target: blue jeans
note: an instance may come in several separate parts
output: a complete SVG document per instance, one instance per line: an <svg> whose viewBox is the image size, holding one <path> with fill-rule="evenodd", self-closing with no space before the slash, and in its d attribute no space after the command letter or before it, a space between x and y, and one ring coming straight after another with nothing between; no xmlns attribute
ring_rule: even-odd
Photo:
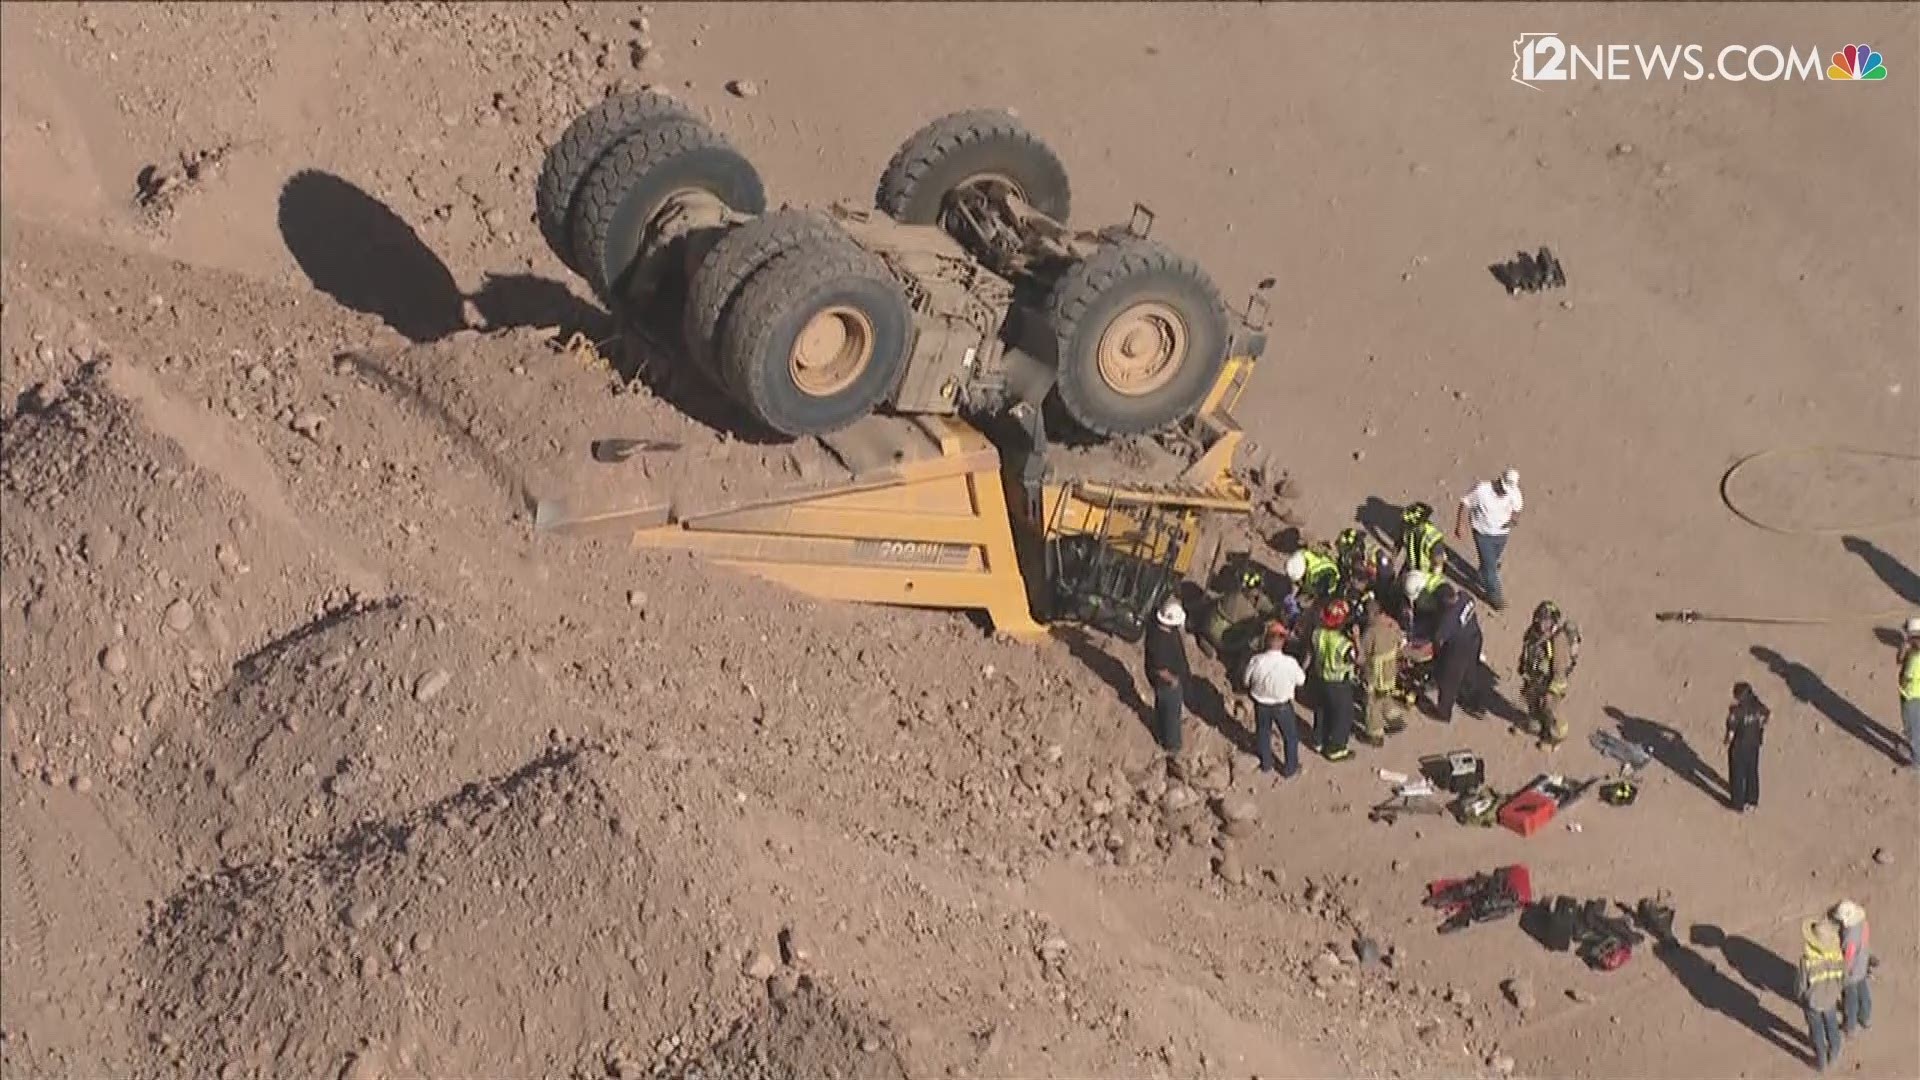
<svg viewBox="0 0 1920 1080"><path fill-rule="evenodd" d="M1496 536L1481 533L1476 530L1473 534L1479 558L1479 576L1488 600L1497 605L1504 603L1499 571L1499 564L1509 537L1505 534Z"/></svg>
<svg viewBox="0 0 1920 1080"><path fill-rule="evenodd" d="M1183 689L1179 681L1175 680L1172 684L1154 682L1155 699L1156 734L1161 747L1167 752L1177 754L1181 750L1182 738Z"/></svg>
<svg viewBox="0 0 1920 1080"><path fill-rule="evenodd" d="M1920 698L1901 701L1901 712L1907 746L1907 761L1910 766L1920 765Z"/></svg>
<svg viewBox="0 0 1920 1080"><path fill-rule="evenodd" d="M1869 983L1865 978L1860 981L1844 985L1842 993L1842 1022L1843 1030L1859 1031L1870 1027L1871 1021L1872 1005Z"/></svg>
<svg viewBox="0 0 1920 1080"><path fill-rule="evenodd" d="M1807 1021L1815 1056L1815 1066L1823 1072L1840 1052L1842 1039L1837 1011L1817 1011L1811 1007L1804 1007L1805 1017Z"/></svg>
<svg viewBox="0 0 1920 1080"><path fill-rule="evenodd" d="M1283 761L1279 774L1283 777L1291 777L1297 773L1299 765L1298 758L1299 729L1297 715L1293 705L1288 702L1271 705L1255 702L1254 709L1256 728L1256 741L1261 770L1268 773L1274 770L1272 739L1274 728L1278 727L1282 739Z"/></svg>

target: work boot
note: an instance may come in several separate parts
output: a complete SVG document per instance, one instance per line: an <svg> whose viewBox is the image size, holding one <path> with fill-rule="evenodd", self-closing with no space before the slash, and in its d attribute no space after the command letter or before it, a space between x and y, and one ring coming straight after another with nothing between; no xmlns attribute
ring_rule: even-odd
<svg viewBox="0 0 1920 1080"><path fill-rule="evenodd" d="M1385 744L1385 736L1381 733L1362 731L1357 733L1356 737L1365 744L1375 748L1383 748Z"/></svg>

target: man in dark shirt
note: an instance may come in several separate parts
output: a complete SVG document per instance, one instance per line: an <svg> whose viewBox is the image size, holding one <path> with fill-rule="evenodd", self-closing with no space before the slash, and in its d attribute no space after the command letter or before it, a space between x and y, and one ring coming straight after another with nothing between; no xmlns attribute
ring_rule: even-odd
<svg viewBox="0 0 1920 1080"><path fill-rule="evenodd" d="M1757 807L1759 798L1759 762L1765 727L1771 712L1760 700L1749 683L1742 681L1733 686L1733 702L1727 715L1725 742L1728 753L1729 787L1732 807L1736 812L1745 813Z"/></svg>
<svg viewBox="0 0 1920 1080"><path fill-rule="evenodd" d="M1176 755L1180 752L1182 740L1181 724L1184 705L1184 684L1191 675L1182 630L1186 620L1184 608L1176 599L1168 598L1145 634L1145 664L1148 677L1153 685L1157 740L1164 751Z"/></svg>
<svg viewBox="0 0 1920 1080"><path fill-rule="evenodd" d="M1460 699L1469 711L1475 710L1472 688L1466 686L1470 675L1479 667L1484 642L1474 600L1450 583L1440 587L1436 592L1439 614L1433 636L1436 669L1436 718L1443 722L1451 722L1455 701Z"/></svg>

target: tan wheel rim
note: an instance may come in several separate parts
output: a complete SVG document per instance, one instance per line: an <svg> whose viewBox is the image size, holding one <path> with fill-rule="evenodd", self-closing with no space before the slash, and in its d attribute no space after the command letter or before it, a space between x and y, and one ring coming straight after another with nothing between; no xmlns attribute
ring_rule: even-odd
<svg viewBox="0 0 1920 1080"><path fill-rule="evenodd" d="M1097 353L1099 374L1108 387L1118 394L1133 397L1152 393L1166 386L1182 368L1188 351L1189 337L1186 323L1174 309L1165 304L1148 301L1126 308L1110 323L1100 339Z"/></svg>
<svg viewBox="0 0 1920 1080"><path fill-rule="evenodd" d="M872 322L864 313L850 306L838 305L823 310L813 316L801 330L790 353L789 368L794 384L804 393L813 397L830 396L846 389L866 370L874 354L875 334Z"/></svg>
<svg viewBox="0 0 1920 1080"><path fill-rule="evenodd" d="M954 192L970 188L1003 188L1022 201L1026 201L1026 197L1020 185L1011 178L998 173L983 173L970 176L953 186Z"/></svg>

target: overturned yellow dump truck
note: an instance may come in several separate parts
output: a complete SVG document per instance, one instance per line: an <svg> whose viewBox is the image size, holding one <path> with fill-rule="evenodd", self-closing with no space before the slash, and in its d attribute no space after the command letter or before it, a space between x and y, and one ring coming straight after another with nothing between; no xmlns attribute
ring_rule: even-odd
<svg viewBox="0 0 1920 1080"><path fill-rule="evenodd" d="M792 439L815 439L844 469L836 480L730 505L597 507L548 501L535 512L539 529L630 528L635 547L686 549L820 598L983 611L1003 634L1034 637L1050 622L1080 622L1131 638L1182 576L1206 568L1207 522L1250 511L1249 492L1231 470L1242 435L1231 413L1265 345L1265 281L1241 311L1230 312L1202 269L1149 238L1153 215L1140 206L1129 225L1092 231L1069 230L1066 172L1052 152L1006 112L978 111L945 116L908 138L882 175L873 209L767 210L758 174L725 139L670 98L644 93L610 98L578 119L548 151L538 189L538 220L553 249L611 306L633 344L651 355L670 353L723 391L751 426Z"/></svg>

